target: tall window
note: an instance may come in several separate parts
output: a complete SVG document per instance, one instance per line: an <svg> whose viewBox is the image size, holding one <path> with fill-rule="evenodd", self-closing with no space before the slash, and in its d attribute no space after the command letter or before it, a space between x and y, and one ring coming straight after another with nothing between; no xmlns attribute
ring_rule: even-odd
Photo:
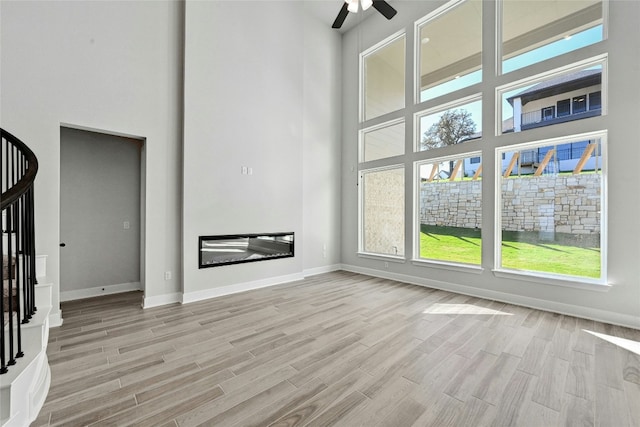
<svg viewBox="0 0 640 427"><path fill-rule="evenodd" d="M403 109L405 105L405 34L397 34L361 53L361 121L364 125L359 134L360 189L360 232L359 253L390 258L404 258L405 251L405 166L397 164L397 158L405 153L405 124L403 118L396 119L370 125L370 120ZM376 167L369 167L368 162L377 161Z"/></svg>
<svg viewBox="0 0 640 427"><path fill-rule="evenodd" d="M482 157L471 155L467 157L442 158L419 162L416 166L418 173L418 193L419 237L417 250L420 259L480 265L481 261L482 195Z"/></svg>
<svg viewBox="0 0 640 427"><path fill-rule="evenodd" d="M499 161L501 177L498 196L500 209L500 227L497 239L498 269L541 274L551 276L593 280L599 282L605 279L602 253L605 191L603 176L605 134L598 134L569 137L554 141L545 141L518 145L498 150L498 159L503 152L506 159ZM567 156L567 150L576 152Z"/></svg>
<svg viewBox="0 0 640 427"><path fill-rule="evenodd" d="M471 272L492 268L496 275L529 275L543 282L564 285L570 282L601 284L606 281L606 187L606 130L594 127L608 119L595 117L607 114L607 43L600 43L607 35L608 0L495 0L450 0L381 42L360 53L358 157L359 165L359 255L404 261L408 257L413 265ZM492 244L493 264L482 258L483 244ZM582 120L588 132L578 135L573 120ZM483 196L495 191L491 206L483 205ZM495 231L494 239L485 238L490 229ZM495 22L495 28L482 27L486 22ZM406 88L405 71L411 88ZM406 232L412 242L405 242Z"/></svg>

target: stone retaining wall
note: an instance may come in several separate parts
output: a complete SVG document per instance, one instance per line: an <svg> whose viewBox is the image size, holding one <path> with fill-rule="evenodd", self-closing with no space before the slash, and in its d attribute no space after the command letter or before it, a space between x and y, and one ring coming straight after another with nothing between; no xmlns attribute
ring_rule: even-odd
<svg viewBox="0 0 640 427"><path fill-rule="evenodd" d="M502 229L510 231L535 231L577 234L600 234L600 186L601 174L582 174L580 175L569 175L511 178L502 183ZM480 228L482 216L481 209L481 181L467 181L449 182L421 183L420 217L422 224L470 228Z"/></svg>

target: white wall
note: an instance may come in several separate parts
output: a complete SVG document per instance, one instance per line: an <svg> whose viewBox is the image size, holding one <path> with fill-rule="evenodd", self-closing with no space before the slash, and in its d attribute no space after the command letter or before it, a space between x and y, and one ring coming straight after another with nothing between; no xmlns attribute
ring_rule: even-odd
<svg viewBox="0 0 640 427"><path fill-rule="evenodd" d="M54 285L53 317L59 316L59 182L60 124L64 123L147 138L142 160L144 165L146 231L144 269L146 297L178 292L180 272L180 186L181 88L182 4L174 1L87 2L1 1L0 6L1 65L0 90L1 125L31 146L41 163L36 182L36 253L48 255L48 278ZM173 271L173 280L164 281L164 271Z"/></svg>
<svg viewBox="0 0 640 427"><path fill-rule="evenodd" d="M93 295L101 294L100 288L126 284L135 289L140 283L140 151L142 141L68 128L61 128L60 177L60 217L60 238L66 245L60 252L60 289L62 297L84 296L88 292L73 292L83 290L90 292L93 287Z"/></svg>
<svg viewBox="0 0 640 427"><path fill-rule="evenodd" d="M637 91L637 77L640 72L640 38L636 19L640 14L640 2L609 1L609 40L567 55L570 59L586 58L609 51L608 115L496 137L485 131L482 140L467 143L469 149L481 150L485 167L483 173L483 271L474 273L455 270L413 265L410 261L403 263L389 262L385 269L385 260L358 257L358 213L357 168L358 98L358 53L403 28L413 33L412 22L444 2L397 2L399 13L393 20L371 19L345 34L343 41L343 111L342 258L345 268L486 297L630 325L640 326L640 238L640 225L635 207L640 206L640 182L634 162L640 157L640 147L638 143L640 107L629 91ZM494 260L493 246L494 224L490 219L495 217L495 162L488 161L494 157L495 148L520 142L540 140L556 135L559 128L567 135L604 129L609 130L608 173L608 264L610 289L604 292L566 287L497 276L492 271ZM408 178L405 209L407 253L411 253L414 184ZM483 129L495 129L494 90L485 89L483 93ZM512 73L509 77L515 80L560 66L566 58L555 58ZM485 26L483 36L486 47L493 44L495 3L483 1ZM493 52L483 52L484 76L491 84L499 85L505 80L495 75ZM404 113L387 115L386 119L405 116L408 124L419 107L409 107ZM462 148L455 146L441 149L442 156L459 153ZM407 158L407 169L421 156L413 155ZM409 36L407 52L413 52L413 39ZM469 96L476 88L470 88L462 92ZM411 148L411 136L407 136L406 147ZM409 84L408 95L413 92Z"/></svg>
<svg viewBox="0 0 640 427"><path fill-rule="evenodd" d="M339 115L332 107L337 105L339 81L336 60L339 44L335 34L315 23L314 18L306 15L304 3L285 1L231 1L201 2L186 2L184 124L183 238L184 290L186 300L218 294L220 288L270 281L289 280L302 276L302 271L337 263L340 247L335 243L338 229L339 181L337 170ZM295 232L295 257L262 262L198 269L198 235L280 232ZM240 174L243 166L251 168L253 175ZM327 257L323 257L322 244L327 243Z"/></svg>
<svg viewBox="0 0 640 427"><path fill-rule="evenodd" d="M341 35L324 22L306 14L304 21L303 44L303 173L303 208L304 252L303 269L308 273L319 272L340 264L341 258L340 226L341 222L341 137L342 129L341 102L342 98Z"/></svg>

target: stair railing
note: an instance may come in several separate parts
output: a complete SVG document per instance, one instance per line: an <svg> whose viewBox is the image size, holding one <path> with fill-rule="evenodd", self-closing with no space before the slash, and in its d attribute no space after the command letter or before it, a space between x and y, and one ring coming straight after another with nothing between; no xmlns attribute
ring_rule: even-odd
<svg viewBox="0 0 640 427"><path fill-rule="evenodd" d="M0 374L6 373L9 366L16 364L16 359L23 356L21 325L29 322L36 311L35 298L36 273L35 266L34 195L34 182L38 167L38 161L34 154L24 143L4 129L0 129L0 170L1 192L0 204L2 215L2 242L0 246L0 257L3 261L2 276L2 297L0 301L0 310L3 314L0 318Z"/></svg>

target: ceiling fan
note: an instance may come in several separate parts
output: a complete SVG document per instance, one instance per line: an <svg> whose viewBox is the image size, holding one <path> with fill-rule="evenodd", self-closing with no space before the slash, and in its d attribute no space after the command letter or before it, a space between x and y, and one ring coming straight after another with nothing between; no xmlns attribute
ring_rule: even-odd
<svg viewBox="0 0 640 427"><path fill-rule="evenodd" d="M331 28L340 29L349 12L355 13L358 11L359 3L361 3L363 11L372 6L379 12L389 20L395 16L397 12L387 1L383 0L346 0Z"/></svg>

